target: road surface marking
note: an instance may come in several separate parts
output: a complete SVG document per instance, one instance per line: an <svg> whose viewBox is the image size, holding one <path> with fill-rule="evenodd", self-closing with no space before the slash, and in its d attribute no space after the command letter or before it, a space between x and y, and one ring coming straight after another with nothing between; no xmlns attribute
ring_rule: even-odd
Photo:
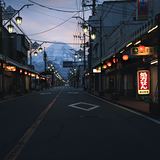
<svg viewBox="0 0 160 160"><path fill-rule="evenodd" d="M160 121L150 117L141 113L137 112L133 110L122 106L111 102L103 99L104 98L102 98L89 94L91 96L103 101L115 106L122 109L137 115L142 117L157 124L160 125Z"/></svg>
<svg viewBox="0 0 160 160"><path fill-rule="evenodd" d="M17 144L13 147L4 159L5 160L16 160L20 154L27 142L29 141L33 134L39 126L42 121L43 121L46 116L48 112L52 107L56 101L58 97L59 97L62 92L62 89L51 102L40 114L33 124L31 126L24 134L20 139Z"/></svg>
<svg viewBox="0 0 160 160"><path fill-rule="evenodd" d="M77 102L79 103L75 103L67 106L74 108L86 111L90 111L99 107L100 107L100 106L88 103L84 102ZM84 105L90 106L90 107L86 109L85 107L84 109ZM79 105L83 106L81 107L77 106Z"/></svg>

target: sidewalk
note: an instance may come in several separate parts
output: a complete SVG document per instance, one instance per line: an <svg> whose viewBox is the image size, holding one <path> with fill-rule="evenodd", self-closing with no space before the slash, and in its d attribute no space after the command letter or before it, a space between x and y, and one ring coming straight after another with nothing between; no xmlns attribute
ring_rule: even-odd
<svg viewBox="0 0 160 160"><path fill-rule="evenodd" d="M111 97L111 95L110 94L106 94L101 98L105 98L107 100L112 102L123 106L129 108L145 113L149 114L150 112L151 114L150 109L150 104L141 100L137 100L136 98L127 97L123 96L119 97L119 96L116 98Z"/></svg>

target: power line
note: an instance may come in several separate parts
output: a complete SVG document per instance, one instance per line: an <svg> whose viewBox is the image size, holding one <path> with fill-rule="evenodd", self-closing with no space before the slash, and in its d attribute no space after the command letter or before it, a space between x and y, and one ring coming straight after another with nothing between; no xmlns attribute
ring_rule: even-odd
<svg viewBox="0 0 160 160"><path fill-rule="evenodd" d="M66 20L60 17L54 16L47 14L46 13L46 12L41 11L37 10L33 9L35 10L29 10L32 12L38 13L49 17L53 19L54 18L65 21ZM71 22L69 23L74 23L75 24L77 22Z"/></svg>
<svg viewBox="0 0 160 160"><path fill-rule="evenodd" d="M59 24L49 29L39 32L31 34L28 36L33 36L46 33L47 32L48 32L57 28L69 21L71 19L73 19L71 18L77 14L78 13L75 14L71 17Z"/></svg>
<svg viewBox="0 0 160 160"><path fill-rule="evenodd" d="M65 12L68 13L66 12L70 13L79 12L83 12L80 10L65 10L53 8L46 6L31 0L29 0L30 2L44 8L48 8L47 9L56 11L61 12Z"/></svg>
<svg viewBox="0 0 160 160"><path fill-rule="evenodd" d="M66 42L60 42L52 41L44 40L30 39L30 40L38 42L41 42L55 44L65 44L76 45L80 45L82 43L78 43Z"/></svg>

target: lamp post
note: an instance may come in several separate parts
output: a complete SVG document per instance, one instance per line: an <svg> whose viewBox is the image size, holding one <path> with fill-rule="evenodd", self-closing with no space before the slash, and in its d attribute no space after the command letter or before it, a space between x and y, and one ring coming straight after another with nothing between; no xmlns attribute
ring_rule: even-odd
<svg viewBox="0 0 160 160"><path fill-rule="evenodd" d="M10 23L7 27L7 28L10 34L11 33L12 33L14 29L14 27L11 23L12 19L18 14L18 16L14 19L16 19L16 23L19 25L22 24L22 17L20 16L20 12L23 8L28 7L34 5L32 4L26 4L24 5L11 16L13 17L11 17L5 22L3 26L4 26L10 22Z"/></svg>
<svg viewBox="0 0 160 160"><path fill-rule="evenodd" d="M44 52L43 56L44 62L44 71L46 74L47 68L47 54L44 47Z"/></svg>

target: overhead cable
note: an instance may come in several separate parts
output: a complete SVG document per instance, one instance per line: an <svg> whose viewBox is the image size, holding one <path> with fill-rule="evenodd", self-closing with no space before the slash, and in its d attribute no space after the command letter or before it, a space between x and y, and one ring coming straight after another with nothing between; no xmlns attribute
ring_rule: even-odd
<svg viewBox="0 0 160 160"><path fill-rule="evenodd" d="M66 12L70 13L79 12L83 12L80 10L66 10L58 9L46 6L31 0L27 0L34 4L47 9L60 12Z"/></svg>
<svg viewBox="0 0 160 160"><path fill-rule="evenodd" d="M71 17L57 25L49 29L39 32L31 34L28 36L33 36L46 33L47 32L48 32L57 28L69 21L71 19L73 19L71 18L77 14L78 13L75 14Z"/></svg>

